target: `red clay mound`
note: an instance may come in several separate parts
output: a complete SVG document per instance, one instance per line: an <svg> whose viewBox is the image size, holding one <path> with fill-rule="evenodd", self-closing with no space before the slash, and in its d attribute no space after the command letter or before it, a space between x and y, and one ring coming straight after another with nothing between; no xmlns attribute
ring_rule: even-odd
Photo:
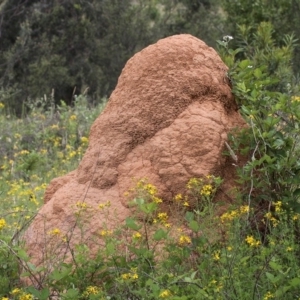
<svg viewBox="0 0 300 300"><path fill-rule="evenodd" d="M117 86L111 96L106 108L93 124L90 134L89 146L77 170L63 177L54 179L50 184L45 195L45 204L41 209L26 233L26 242L33 260L38 263L44 260L45 247L51 245L54 236L72 232L73 239L83 239L88 242L102 228L104 223L109 227L121 222L131 214L123 194L133 186L133 179L147 177L149 182L157 187L163 200L168 201L178 193L182 193L188 180L192 177L198 177L209 174L217 175L226 179L223 188L225 192L232 186L232 176L233 168L222 155L228 132L234 127L244 126L244 122L239 114L226 77L227 68L215 51L200 40L190 35L183 34L165 38L139 52L128 61L119 78ZM74 210L89 210L89 218L84 221L87 229L82 233L79 228ZM98 205L110 201L112 212L108 218L99 213ZM56 248L53 259L68 252L68 243L61 242L60 247ZM52 229L59 229L61 233L55 234Z"/></svg>

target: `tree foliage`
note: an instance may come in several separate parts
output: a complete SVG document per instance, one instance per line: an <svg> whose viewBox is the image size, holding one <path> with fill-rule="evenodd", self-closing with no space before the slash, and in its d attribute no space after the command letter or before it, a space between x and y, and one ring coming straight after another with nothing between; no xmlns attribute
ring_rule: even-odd
<svg viewBox="0 0 300 300"><path fill-rule="evenodd" d="M249 36L256 33L257 28L261 22L269 22L272 26L274 30L272 33L272 37L278 45L284 45L284 41L283 37L287 34L294 34L294 36L299 37L300 33L300 24L299 20L300 16L300 0L242 0L236 1L222 0L222 4L223 8L226 13L226 26L229 34L233 36L237 42L240 41L239 29L241 25L248 30L247 34ZM300 73L300 46L298 43L294 50L293 65L294 73Z"/></svg>
<svg viewBox="0 0 300 300"><path fill-rule="evenodd" d="M1 85L5 88L14 88L18 95L18 100L22 101L30 96L34 98L50 93L53 88L57 99L71 100L73 93L81 93L88 89L91 96L95 97L107 94L113 89L119 74L126 61L134 52L155 40L156 31L151 31L150 24L155 19L155 8L150 1L141 1L137 4L132 4L130 0L118 1L84 1L52 0L33 3L25 9L26 2L19 4L25 12L21 11L22 17L11 30L9 36L4 36L4 43L1 57L2 67ZM2 31L9 27L10 14L16 13L17 6L14 11L5 5L2 11L4 21Z"/></svg>
<svg viewBox="0 0 300 300"><path fill-rule="evenodd" d="M99 99L104 96L109 95L116 85L118 77L127 60L136 52L161 38L176 33L189 32L211 43L215 40L215 36L209 33L209 12L215 11L216 6L212 1L170 0L121 0L75 0L45 0L41 1L13 0L3 2L0 8L1 27L0 64L0 97L16 108L28 98L35 99L53 93L56 101L64 100L69 104L73 99L74 94L87 93L91 100Z"/></svg>

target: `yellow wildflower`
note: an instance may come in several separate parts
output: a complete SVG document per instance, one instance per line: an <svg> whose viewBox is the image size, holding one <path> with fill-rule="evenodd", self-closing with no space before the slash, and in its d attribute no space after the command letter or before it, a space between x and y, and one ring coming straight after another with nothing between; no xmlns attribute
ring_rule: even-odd
<svg viewBox="0 0 300 300"><path fill-rule="evenodd" d="M250 209L251 208L247 205L243 206L242 205L239 209L241 214L244 214L249 213Z"/></svg>
<svg viewBox="0 0 300 300"><path fill-rule="evenodd" d="M134 239L138 239L142 238L142 235L138 232L137 232L133 234L132 237Z"/></svg>
<svg viewBox="0 0 300 300"><path fill-rule="evenodd" d="M52 129L59 129L59 128L58 124L54 124L49 127Z"/></svg>
<svg viewBox="0 0 300 300"><path fill-rule="evenodd" d="M86 144L88 143L89 139L86 137L81 137L80 141L81 139L81 143Z"/></svg>
<svg viewBox="0 0 300 300"><path fill-rule="evenodd" d="M75 121L77 118L77 116L75 115L71 115L69 119L71 121Z"/></svg>
<svg viewBox="0 0 300 300"><path fill-rule="evenodd" d="M110 207L111 205L110 201L107 201L107 202L99 204L98 206L100 210L101 208L101 210L104 209L106 207Z"/></svg>
<svg viewBox="0 0 300 300"><path fill-rule="evenodd" d="M171 291L167 289L168 290L164 290L159 294L159 298L167 298L171 296L172 296L172 295Z"/></svg>
<svg viewBox="0 0 300 300"><path fill-rule="evenodd" d="M5 106L1 101L0 104L0 109L4 108Z"/></svg>
<svg viewBox="0 0 300 300"><path fill-rule="evenodd" d="M229 222L233 220L239 216L238 211L236 210L232 210L234 211L223 213L225 214L222 214L220 218L222 223L227 222L225 221Z"/></svg>
<svg viewBox="0 0 300 300"><path fill-rule="evenodd" d="M22 150L18 153L21 155L25 155L31 153L27 150Z"/></svg>
<svg viewBox="0 0 300 300"><path fill-rule="evenodd" d="M124 280L127 280L131 278L131 274L129 273L123 273L125 274L121 274L121 278Z"/></svg>
<svg viewBox="0 0 300 300"><path fill-rule="evenodd" d="M150 184L146 184L148 185L145 185L144 189L151 195L155 195L157 193L157 189L154 185Z"/></svg>
<svg viewBox="0 0 300 300"><path fill-rule="evenodd" d="M293 248L289 246L289 247L286 248L286 251L289 252L293 251Z"/></svg>
<svg viewBox="0 0 300 300"><path fill-rule="evenodd" d="M158 204L163 202L162 199L155 196L152 197L153 202L157 203Z"/></svg>
<svg viewBox="0 0 300 300"><path fill-rule="evenodd" d="M77 152L75 151L71 151L71 153L70 151L68 155L70 159L71 158L72 158L76 156L77 154Z"/></svg>
<svg viewBox="0 0 300 300"><path fill-rule="evenodd" d="M177 194L174 199L177 203L178 202L182 200L183 199L182 194Z"/></svg>
<svg viewBox="0 0 300 300"><path fill-rule="evenodd" d="M6 223L5 219L1 218L3 219L0 219L0 230L1 230L6 227Z"/></svg>
<svg viewBox="0 0 300 300"><path fill-rule="evenodd" d="M110 230L101 230L100 233L100 235L104 237L107 236L111 236L113 232Z"/></svg>
<svg viewBox="0 0 300 300"><path fill-rule="evenodd" d="M24 294L26 293L23 294L19 296L19 300L33 300L34 299L33 295L29 294Z"/></svg>
<svg viewBox="0 0 300 300"><path fill-rule="evenodd" d="M189 205L188 201L184 201L183 206L188 207L189 207Z"/></svg>
<svg viewBox="0 0 300 300"><path fill-rule="evenodd" d="M96 295L100 292L100 288L99 288L96 286L88 286L85 291L84 294L85 295L87 296L92 295Z"/></svg>
<svg viewBox="0 0 300 300"><path fill-rule="evenodd" d="M87 204L84 202L77 201L76 206L77 208L82 209L86 209L87 208Z"/></svg>
<svg viewBox="0 0 300 300"><path fill-rule="evenodd" d="M219 251L215 251L213 255L213 259L216 261L220 260L220 251L218 250Z"/></svg>
<svg viewBox="0 0 300 300"><path fill-rule="evenodd" d="M171 228L171 224L169 223L164 223L164 226L167 228Z"/></svg>
<svg viewBox="0 0 300 300"><path fill-rule="evenodd" d="M269 219L269 220L273 217L271 212L268 212L265 214L265 218Z"/></svg>
<svg viewBox="0 0 300 300"><path fill-rule="evenodd" d="M60 235L61 234L61 230L58 228L54 228L54 229L49 231L48 234L48 235L57 236L55 235Z"/></svg>
<svg viewBox="0 0 300 300"><path fill-rule="evenodd" d="M262 243L258 240L257 240L252 236L247 236L245 240L251 247L257 247Z"/></svg>
<svg viewBox="0 0 300 300"><path fill-rule="evenodd" d="M272 224L275 228L279 223L279 220L274 217L271 212L267 212L265 215L265 218L269 220L269 222L270 220Z"/></svg>
<svg viewBox="0 0 300 300"><path fill-rule="evenodd" d="M204 196L208 196L212 194L213 190L213 189L212 185L208 184L206 185L204 185L201 190L200 193L200 194Z"/></svg>
<svg viewBox="0 0 300 300"><path fill-rule="evenodd" d="M168 217L167 213L158 213L158 214L157 218L162 222L166 222L168 218Z"/></svg>
<svg viewBox="0 0 300 300"><path fill-rule="evenodd" d="M274 298L274 296L271 292L267 292L264 296L263 300L267 300L273 298Z"/></svg>
<svg viewBox="0 0 300 300"><path fill-rule="evenodd" d="M293 96L291 97L292 101L300 102L300 96Z"/></svg>
<svg viewBox="0 0 300 300"><path fill-rule="evenodd" d="M21 293L22 291L18 288L16 288L11 291L11 295L16 295Z"/></svg>
<svg viewBox="0 0 300 300"><path fill-rule="evenodd" d="M132 279L133 280L137 280L139 277L137 273L137 268L131 268L131 273L127 273L121 274L121 278L124 280L128 280Z"/></svg>
<svg viewBox="0 0 300 300"><path fill-rule="evenodd" d="M282 202L280 201L278 201L274 203L275 208L275 212L281 212L282 210Z"/></svg>
<svg viewBox="0 0 300 300"><path fill-rule="evenodd" d="M190 244L191 242L191 238L189 236L185 235L181 235L179 238L179 245L183 246L187 244Z"/></svg>

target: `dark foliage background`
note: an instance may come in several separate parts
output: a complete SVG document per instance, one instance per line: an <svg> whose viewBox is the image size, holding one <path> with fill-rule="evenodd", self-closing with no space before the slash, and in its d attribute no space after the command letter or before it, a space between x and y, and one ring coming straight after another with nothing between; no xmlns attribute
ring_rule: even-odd
<svg viewBox="0 0 300 300"><path fill-rule="evenodd" d="M297 37L300 33L300 22L298 22L300 11L300 0L253 1L245 0L237 1L217 0L26 0L3 0L0 6L0 99L15 112L20 113L25 102L29 100L33 101L47 95L52 95L57 104L62 100L71 105L75 95L86 93L90 102L98 102L105 96L109 97L117 82L118 77L127 60L138 51L161 38L178 33L191 33L215 48L217 40L228 34L235 37L235 43L244 43L238 38L239 26L245 24L250 31L262 21L269 21L273 24L275 39L280 40L284 34L294 32ZM299 69L300 61L299 47L295 47L294 70L296 74Z"/></svg>

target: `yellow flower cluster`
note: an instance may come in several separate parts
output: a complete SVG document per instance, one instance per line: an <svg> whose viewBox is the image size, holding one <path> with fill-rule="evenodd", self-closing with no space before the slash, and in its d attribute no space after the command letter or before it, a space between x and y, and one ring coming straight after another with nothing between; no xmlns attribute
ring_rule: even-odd
<svg viewBox="0 0 300 300"><path fill-rule="evenodd" d="M174 201L178 203L180 203L181 202L184 207L188 207L190 206L188 201L188 197L187 196L183 197L181 193L177 194L174 198Z"/></svg>
<svg viewBox="0 0 300 300"><path fill-rule="evenodd" d="M278 213L283 211L282 204L282 202L280 201L278 201L274 203L273 204L275 208L275 212L277 212Z"/></svg>
<svg viewBox="0 0 300 300"><path fill-rule="evenodd" d="M61 234L61 230L59 228L55 228L51 230L48 232L48 235L55 236L57 236Z"/></svg>
<svg viewBox="0 0 300 300"><path fill-rule="evenodd" d="M87 297L91 295L96 295L100 293L101 291L102 290L98 287L96 286L88 286L84 292L83 295L85 297Z"/></svg>
<svg viewBox="0 0 300 300"><path fill-rule="evenodd" d="M15 297L15 296L19 297L16 299L21 300L33 300L34 298L35 297L31 294L26 293L22 291L22 290L18 288L14 288L10 293L11 295ZM7 300L5 299L9 300L10 299L6 297L2 297L1 300Z"/></svg>
<svg viewBox="0 0 300 300"><path fill-rule="evenodd" d="M193 189L197 187L202 183L202 179L195 178L191 178L188 182L186 186L188 190L189 189Z"/></svg>
<svg viewBox="0 0 300 300"><path fill-rule="evenodd" d="M128 197L134 195L134 194L137 195L142 198L146 201L151 201L158 204L161 203L162 203L162 199L158 197L157 196L157 192L158 194L157 188L153 185L149 183L148 182L146 178L141 178L136 184L135 188L130 189L129 192L125 192L124 195L124 196Z"/></svg>
<svg viewBox="0 0 300 300"><path fill-rule="evenodd" d="M11 291L11 295L17 295L21 293L22 291L18 288L16 288Z"/></svg>
<svg viewBox="0 0 300 300"><path fill-rule="evenodd" d="M142 235L138 232L137 232L133 234L132 237L133 239L138 240L142 238Z"/></svg>
<svg viewBox="0 0 300 300"><path fill-rule="evenodd" d="M82 209L83 210L87 209L87 207L88 207L86 203L84 202L77 201L76 206L78 209Z"/></svg>
<svg viewBox="0 0 300 300"><path fill-rule="evenodd" d="M110 236L114 233L110 230L101 230L100 233L101 236L104 237Z"/></svg>
<svg viewBox="0 0 300 300"><path fill-rule="evenodd" d="M88 138L83 136L83 137L80 138L81 143L83 144L87 144L89 140Z"/></svg>
<svg viewBox="0 0 300 300"><path fill-rule="evenodd" d="M249 213L250 211L250 207L248 206L242 206L238 208L238 209L230 211L225 213L220 216L221 223L230 222L237 218L241 217L241 216Z"/></svg>
<svg viewBox="0 0 300 300"><path fill-rule="evenodd" d="M0 219L0 230L1 230L6 227L6 223L5 219L1 218L3 219Z"/></svg>
<svg viewBox="0 0 300 300"><path fill-rule="evenodd" d="M168 298L172 296L172 294L170 290L166 289L166 290L161 291L159 295L159 298Z"/></svg>
<svg viewBox="0 0 300 300"><path fill-rule="evenodd" d="M210 196L213 192L213 186L211 184L207 184L203 186L200 192L201 195L204 196Z"/></svg>
<svg viewBox="0 0 300 300"><path fill-rule="evenodd" d="M98 208L101 210L107 207L110 207L111 205L110 201L106 201L105 203L102 203L98 205Z"/></svg>
<svg viewBox="0 0 300 300"><path fill-rule="evenodd" d="M178 243L180 246L184 246L190 244L191 244L191 238L189 236L185 235L180 235L178 242Z"/></svg>
<svg viewBox="0 0 300 300"><path fill-rule="evenodd" d="M0 109L3 109L5 106L1 101L0 104Z"/></svg>
<svg viewBox="0 0 300 300"><path fill-rule="evenodd" d="M213 259L216 261L220 260L220 250L216 250L218 251L214 251L213 255Z"/></svg>
<svg viewBox="0 0 300 300"><path fill-rule="evenodd" d="M75 121L77 118L77 116L75 115L71 115L69 119L71 121Z"/></svg>
<svg viewBox="0 0 300 300"><path fill-rule="evenodd" d="M164 223L165 222L168 220L168 216L167 213L158 213L157 217L160 221Z"/></svg>
<svg viewBox="0 0 300 300"><path fill-rule="evenodd" d="M127 273L125 273L121 274L121 279L126 280L137 280L139 276L138 276L137 272L137 268L131 268L131 272Z"/></svg>
<svg viewBox="0 0 300 300"><path fill-rule="evenodd" d="M58 124L54 124L50 126L51 129L58 130L59 129L59 125Z"/></svg>
<svg viewBox="0 0 300 300"><path fill-rule="evenodd" d="M247 236L245 240L247 244L251 247L257 247L262 243L258 240L256 240L253 236Z"/></svg>
<svg viewBox="0 0 300 300"><path fill-rule="evenodd" d="M158 219L166 228L170 228L171 226L171 224L167 222L169 217L167 213L163 212L159 213L158 212L157 219L154 219L154 223L158 223L157 222Z"/></svg>
<svg viewBox="0 0 300 300"><path fill-rule="evenodd" d="M264 296L263 300L268 300L274 298L274 296L271 292L267 292Z"/></svg>
<svg viewBox="0 0 300 300"><path fill-rule="evenodd" d="M221 291L223 287L222 283L217 281L218 280L212 279L214 280L211 280L208 286L213 288L216 292L220 292Z"/></svg>
<svg viewBox="0 0 300 300"><path fill-rule="evenodd" d="M267 212L269 213L266 213L264 217L271 222L274 227L275 227L279 224L279 220L274 217L271 212Z"/></svg>
<svg viewBox="0 0 300 300"><path fill-rule="evenodd" d="M34 296L31 294L23 293L19 296L18 300L34 300Z"/></svg>
<svg viewBox="0 0 300 300"><path fill-rule="evenodd" d="M293 96L291 97L292 101L300 102L300 96Z"/></svg>

